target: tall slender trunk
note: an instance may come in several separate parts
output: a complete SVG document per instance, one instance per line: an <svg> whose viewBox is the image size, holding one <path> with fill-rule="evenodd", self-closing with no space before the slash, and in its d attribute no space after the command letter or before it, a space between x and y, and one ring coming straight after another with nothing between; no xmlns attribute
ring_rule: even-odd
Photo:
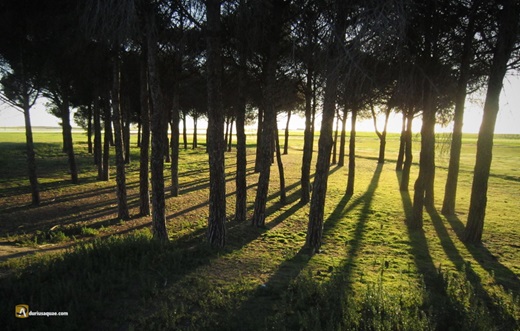
<svg viewBox="0 0 520 331"><path fill-rule="evenodd" d="M313 94L312 83L312 69L308 68L307 72L305 94L305 119L304 142L301 171L301 203L307 204L310 200L310 171L312 159L313 145L312 118L312 98Z"/></svg>
<svg viewBox="0 0 520 331"><path fill-rule="evenodd" d="M348 174L348 178L346 191L346 195L352 196L354 192L355 172L355 157L356 135L356 124L358 111L353 109L351 119L351 129L349 143L349 155Z"/></svg>
<svg viewBox="0 0 520 331"><path fill-rule="evenodd" d="M507 70L507 64L510 58L516 40L520 14L520 1L511 1L504 1L503 9L499 15L498 19L499 25L498 35L493 57L493 61L488 80L488 87L484 106L483 117L479 133L477 144L477 151L472 188L468 219L464 233L464 241L474 243L480 243L482 238L487 200L487 192L492 156L494 130L497 116L499 109L499 99L503 84L503 80Z"/></svg>
<svg viewBox="0 0 520 331"><path fill-rule="evenodd" d="M450 156L447 179L445 186L445 193L442 208L442 213L446 215L453 215L455 212L456 198L458 182L458 177L460 166L460 158L462 142L462 135L463 119L469 74L470 67L473 57L472 45L474 37L474 28L476 5L474 4L470 15L463 46L460 63L461 65L457 85L455 105L454 116L454 126L452 136L450 151Z"/></svg>
<svg viewBox="0 0 520 331"><path fill-rule="evenodd" d="M172 114L171 131L171 195L175 197L179 195L179 173L178 169L179 161L179 134L180 136L179 127L180 118L179 99L180 98L179 91L179 83L177 78L176 81L173 94ZM178 69L176 70L177 76L180 72L180 60L179 58Z"/></svg>
<svg viewBox="0 0 520 331"><path fill-rule="evenodd" d="M26 144L26 149L28 169L28 175L31 188L32 205L36 206L40 204L40 200L39 185L37 175L37 171L35 155L33 137L31 121L30 116L30 104L28 96L24 96L24 100L23 109L25 128Z"/></svg>
<svg viewBox="0 0 520 331"><path fill-rule="evenodd" d="M331 164L333 165L337 163L337 144L339 125L339 114L337 114L336 121L336 127L334 132L333 147L332 160Z"/></svg>
<svg viewBox="0 0 520 331"><path fill-rule="evenodd" d="M282 204L286 204L287 200L285 184L284 171L283 164L281 156L281 153L279 139L278 128L276 127L275 139L275 143L276 157L279 174L280 186L280 203Z"/></svg>
<svg viewBox="0 0 520 331"><path fill-rule="evenodd" d="M103 169L101 160L102 156L102 146L101 129L101 125L100 108L99 99L96 97L93 102L94 122L94 162L97 168L97 179L102 181L103 173Z"/></svg>
<svg viewBox="0 0 520 331"><path fill-rule="evenodd" d="M407 116L406 129L404 135L404 150L405 158L403 167L401 180L400 187L400 191L408 191L411 167L413 159L412 140L412 134L413 112L411 109Z"/></svg>
<svg viewBox="0 0 520 331"><path fill-rule="evenodd" d="M198 146L198 142L197 138L198 134L198 127L197 129L198 121L198 117L199 116L195 115L193 117L194 124L193 135L192 149L196 149Z"/></svg>
<svg viewBox="0 0 520 331"><path fill-rule="evenodd" d="M122 108L124 116L123 115L124 120L123 131L123 135L124 141L123 139L124 151L124 160L125 164L130 164L130 129L131 123L130 118L130 114L128 114L128 110L126 106Z"/></svg>
<svg viewBox="0 0 520 331"><path fill-rule="evenodd" d="M87 107L87 119L88 117L87 124L87 139L88 153L91 154L93 153L92 133L92 123L93 117L92 104L89 104Z"/></svg>
<svg viewBox="0 0 520 331"><path fill-rule="evenodd" d="M137 126L138 124L137 139L137 147L140 148L141 146L141 136L142 132L141 130L142 128L141 121L138 121Z"/></svg>
<svg viewBox="0 0 520 331"><path fill-rule="evenodd" d="M123 139L121 115L120 82L120 62L119 55L115 55L113 59L113 67L112 94L111 92L113 115L113 122L115 134L116 171L116 179L117 187L116 191L118 203L118 218L124 220L129 219L129 212L127 202L126 182Z"/></svg>
<svg viewBox="0 0 520 331"><path fill-rule="evenodd" d="M226 229L225 225L226 217L226 195L224 161L223 126L224 122L222 96L222 87L221 32L221 18L220 16L221 0L206 0L207 18L207 78L208 100L208 132L209 136L208 147L210 170L210 201L207 236L208 241L212 246L221 247L225 246L226 236Z"/></svg>
<svg viewBox="0 0 520 331"><path fill-rule="evenodd" d="M140 215L150 215L150 190L149 185L150 135L150 118L149 97L146 62L146 50L144 49L141 56L140 71L140 111L142 127L142 134L140 148L140 159L139 186L140 208Z"/></svg>
<svg viewBox="0 0 520 331"><path fill-rule="evenodd" d="M233 131L234 117L231 117L229 133L229 136L227 146L227 151L230 152L231 152L232 148L232 141Z"/></svg>
<svg viewBox="0 0 520 331"><path fill-rule="evenodd" d="M103 158L102 162L103 166L103 170L102 179L105 181L109 181L110 177L109 164L110 146L110 142L112 134L111 129L111 112L109 103L108 98L105 98L102 103L103 103L104 113L104 130L103 153Z"/></svg>
<svg viewBox="0 0 520 331"><path fill-rule="evenodd" d="M188 149L187 132L187 112L183 111L182 121L183 123L183 140L184 150L186 150Z"/></svg>
<svg viewBox="0 0 520 331"><path fill-rule="evenodd" d="M262 137L264 125L264 106L260 105L258 109L258 120L257 127L256 148L255 167L254 171L256 173L260 172L262 152Z"/></svg>
<svg viewBox="0 0 520 331"><path fill-rule="evenodd" d="M344 166L345 153L346 135L346 128L347 112L345 107L342 118L342 125L340 139L340 146L339 151L338 166L342 167L343 166Z"/></svg>
<svg viewBox="0 0 520 331"><path fill-rule="evenodd" d="M164 242L168 241L168 235L166 227L165 210L164 175L164 154L166 142L165 139L165 126L166 118L157 65L157 38L155 34L155 25L153 13L151 11L145 14L146 26L148 78L152 113L151 118L151 154L152 198L152 229L153 237L158 240Z"/></svg>
<svg viewBox="0 0 520 331"><path fill-rule="evenodd" d="M72 131L70 120L70 106L68 96L62 95L63 99L61 105L60 104L63 134L65 140L66 152L68 159L69 169L72 183L77 184L78 182L78 172L75 157L73 146Z"/></svg>
<svg viewBox="0 0 520 331"><path fill-rule="evenodd" d="M341 0L335 2L337 8L334 27L333 39L327 58L327 67L325 93L323 105L323 111L319 143L318 158L316 168L316 175L314 183L311 203L309 217L308 229L306 239L306 244L314 254L320 250L323 230L323 222L325 201L330 163L330 156L332 145L332 129L335 111L336 98L339 76L337 67L339 63L338 57L343 43L346 27L346 19L342 14L341 7L345 5Z"/></svg>
<svg viewBox="0 0 520 331"><path fill-rule="evenodd" d="M224 142L224 149L227 150L228 137L230 124L230 117L227 117L225 121L225 125Z"/></svg>
<svg viewBox="0 0 520 331"><path fill-rule="evenodd" d="M379 131L377 127L377 118L373 105L371 105L371 111L373 119L375 131L380 141L380 146L379 150L378 163L380 164L384 164L385 160L386 140L388 123L390 111L391 110L388 106L385 111L385 120L383 130L382 132Z"/></svg>
<svg viewBox="0 0 520 331"><path fill-rule="evenodd" d="M399 148L397 161L396 164L396 171L402 171L406 142L406 127L407 117L405 112L403 109L402 116L402 127L401 131Z"/></svg>
<svg viewBox="0 0 520 331"><path fill-rule="evenodd" d="M288 150L289 134L289 125L292 113L291 110L288 110L287 115L287 119L285 128L284 145L284 150L283 154L286 155L288 154Z"/></svg>

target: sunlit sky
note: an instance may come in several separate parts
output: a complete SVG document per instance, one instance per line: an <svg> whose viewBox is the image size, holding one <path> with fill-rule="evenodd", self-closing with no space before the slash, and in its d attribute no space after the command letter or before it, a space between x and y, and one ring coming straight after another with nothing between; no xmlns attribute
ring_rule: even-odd
<svg viewBox="0 0 520 331"><path fill-rule="evenodd" d="M499 133L520 134L520 76L508 75L504 82L504 88L501 94L500 101L500 109L497 120L495 129L495 133ZM481 91L480 94L476 93L468 98L465 111L463 131L467 133L478 133L482 117L483 99L486 91ZM7 130L11 127L24 127L23 113L5 104L0 104L0 131ZM46 112L44 102L37 103L31 111L31 119L33 127L43 126L59 128L59 120ZM388 129L389 132L400 132L402 118L400 114L391 114ZM357 131L364 132L374 131L373 120L360 120L357 125ZM291 129L303 129L304 125L304 119L298 116L292 116L290 126ZM286 117L282 114L278 116L280 130L285 127ZM450 132L452 129L452 124L445 128L438 125L435 132ZM421 124L420 117L414 121L413 132L419 132ZM199 128L204 129L206 124L202 119L199 123ZM380 118L378 127L381 131L383 123ZM319 129L319 117L315 126ZM190 128L192 125L191 121L187 122ZM77 126L73 122L72 126Z"/></svg>

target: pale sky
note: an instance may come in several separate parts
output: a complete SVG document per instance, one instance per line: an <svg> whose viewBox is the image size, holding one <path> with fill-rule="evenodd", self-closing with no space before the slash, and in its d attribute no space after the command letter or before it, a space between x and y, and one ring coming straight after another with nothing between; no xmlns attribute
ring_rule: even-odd
<svg viewBox="0 0 520 331"><path fill-rule="evenodd" d="M500 99L500 108L495 129L495 133L499 133L520 134L520 76L509 75L504 82L504 87ZM467 133L478 133L482 116L483 101L477 100L479 95L472 95L466 104L463 131ZM23 127L24 123L23 114L19 111L10 107L6 104L0 104L0 130L5 130L10 127ZM45 126L58 127L59 120L55 117L47 113L43 101L35 105L31 112L32 126ZM388 130L390 132L401 132L401 114L391 114ZM357 125L358 132L370 132L374 131L372 119L359 121ZM297 116L292 116L290 125L291 129L303 129L305 121ZM437 125L436 132L450 132L452 129L452 124L447 127L443 128ZM279 115L279 129L284 128L286 119L284 115ZM420 117L414 121L414 126L413 131L420 132ZM201 122L198 127L205 129L205 123ZM319 117L315 126L319 129ZM379 129L381 130L383 124L381 119ZM188 125L191 127L191 120ZM72 126L76 126L74 122Z"/></svg>

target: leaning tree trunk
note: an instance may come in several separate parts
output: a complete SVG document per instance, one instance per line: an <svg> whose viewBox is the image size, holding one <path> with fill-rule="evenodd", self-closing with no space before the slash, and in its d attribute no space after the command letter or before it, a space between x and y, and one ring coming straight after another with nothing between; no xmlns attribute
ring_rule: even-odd
<svg viewBox="0 0 520 331"><path fill-rule="evenodd" d="M37 176L37 172L35 155L31 121L30 116L30 104L27 95L24 98L23 110L25 126L26 145L26 149L28 169L28 175L31 188L32 205L36 206L40 204L40 200L39 185Z"/></svg>
<svg viewBox="0 0 520 331"><path fill-rule="evenodd" d="M225 246L226 236L226 229L225 225L226 217L226 197L224 159L223 129L224 121L222 97L222 90L221 29L220 14L221 0L206 0L207 18L207 78L208 100L208 135L209 133L208 147L210 170L210 187L208 228L207 237L208 241L212 246L221 247Z"/></svg>
<svg viewBox="0 0 520 331"><path fill-rule="evenodd" d="M255 166L254 170L256 174L257 173L260 172L262 153L262 138L264 125L264 110L262 105L258 107L258 114L257 135L256 142L257 144L256 149Z"/></svg>
<svg viewBox="0 0 520 331"><path fill-rule="evenodd" d="M281 155L279 139L278 129L276 126L275 131L275 142L276 156L277 164L279 172L280 186L280 203L285 205L287 201L285 184L284 171Z"/></svg>
<svg viewBox="0 0 520 331"><path fill-rule="evenodd" d="M520 14L520 1L509 0L504 2L504 7L499 19L499 28L496 47L493 58L493 62L488 80L488 86L484 108L484 112L477 143L477 151L472 188L468 219L464 233L464 241L472 243L480 243L482 237L487 200L487 194L488 182L492 157L494 130L499 107L499 99L504 77L507 70L507 64L511 56L512 50L516 40Z"/></svg>
<svg viewBox="0 0 520 331"><path fill-rule="evenodd" d="M153 237L158 240L164 242L168 241L168 235L166 227L165 210L164 175L164 154L166 142L165 140L164 123L166 119L164 108L163 99L160 87L159 75L157 65L157 41L154 29L155 26L153 12L146 13L147 59L148 78L152 111L151 122L151 131L152 135L151 142L151 156L152 212L152 229Z"/></svg>
<svg viewBox="0 0 520 331"><path fill-rule="evenodd" d="M288 154L288 150L289 134L289 126L291 115L291 110L288 110L287 115L287 120L285 129L284 144L284 150L283 154L286 155Z"/></svg>
<svg viewBox="0 0 520 331"><path fill-rule="evenodd" d="M397 161L396 164L396 171L402 171L405 151L406 139L406 128L407 116L405 112L403 110L402 115L402 127L400 137L400 142Z"/></svg>
<svg viewBox="0 0 520 331"><path fill-rule="evenodd" d="M232 141L233 131L234 117L231 117L230 127L229 132L229 136L227 146L227 151L230 152L231 152L232 148Z"/></svg>
<svg viewBox="0 0 520 331"><path fill-rule="evenodd" d="M320 137L318 147L318 158L316 168L316 175L313 188L309 217L308 229L306 239L306 245L310 248L312 253L318 252L321 246L323 227L324 209L330 163L330 156L332 145L332 130L335 111L336 97L338 86L338 75L339 54L343 45L343 41L346 28L346 18L342 15L338 14L335 19L334 36L334 40L329 50L327 68L327 72ZM339 8L345 4L338 0L336 3Z"/></svg>
<svg viewBox="0 0 520 331"><path fill-rule="evenodd" d="M339 121L339 114L338 112L336 119L336 127L334 132L333 147L332 160L331 164L333 165L337 163L337 141L338 137Z"/></svg>
<svg viewBox="0 0 520 331"><path fill-rule="evenodd" d="M126 182L124 152L122 126L121 118L120 79L120 62L119 55L115 55L113 61L113 70L112 93L113 122L115 134L116 169L116 181L117 185L116 192L118 203L118 218L124 220L129 219L129 212L127 202Z"/></svg>
<svg viewBox="0 0 520 331"><path fill-rule="evenodd" d="M403 139L404 145L404 163L402 171L401 181L400 186L400 191L408 191L411 167L413 159L412 140L412 133L413 113L413 109L410 109L409 112L405 118L407 118L406 122L406 126Z"/></svg>
<svg viewBox="0 0 520 331"><path fill-rule="evenodd" d="M338 166L342 167L343 166L344 166L345 153L346 135L346 128L347 112L345 107L342 118L342 126L340 138L339 156L338 161Z"/></svg>
<svg viewBox="0 0 520 331"><path fill-rule="evenodd" d="M147 80L146 58L146 53L143 53L141 57L140 72L140 106L142 133L140 144L140 173L139 180L140 214L143 215L150 215L150 200L149 177L149 169L150 129L150 112L148 98L149 96Z"/></svg>
<svg viewBox="0 0 520 331"><path fill-rule="evenodd" d="M455 106L454 115L454 125L451 143L449 164L442 209L442 213L446 215L453 215L455 212L456 198L460 165L460 158L462 142L462 136L463 118L469 78L469 71L473 56L472 45L474 37L474 30L475 14L476 8L473 8L464 39L463 50L461 57L461 66L457 85Z"/></svg>
<svg viewBox="0 0 520 331"><path fill-rule="evenodd" d="M346 195L352 196L354 192L355 172L355 158L356 136L356 127L357 115L358 111L353 109L351 119L351 129L349 143L349 153L348 176L346 192Z"/></svg>
<svg viewBox="0 0 520 331"><path fill-rule="evenodd" d="M63 130L63 134L65 141L66 152L68 159L69 169L72 183L78 184L78 172L75 157L73 146L72 131L70 120L70 107L68 97L64 94L62 104L60 105Z"/></svg>
<svg viewBox="0 0 520 331"><path fill-rule="evenodd" d="M375 107L371 106L371 111L374 123L374 125L375 131L380 141L380 146L379 150L378 163L380 164L384 164L385 160L386 142L387 130L390 111L391 110L388 106L385 112L385 118L384 127L382 132L379 131L377 127L377 120L374 108Z"/></svg>

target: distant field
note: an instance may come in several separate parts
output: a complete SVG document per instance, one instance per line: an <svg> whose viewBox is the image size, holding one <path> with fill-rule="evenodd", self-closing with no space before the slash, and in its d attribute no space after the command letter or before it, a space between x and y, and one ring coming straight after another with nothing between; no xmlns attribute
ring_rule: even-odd
<svg viewBox="0 0 520 331"><path fill-rule="evenodd" d="M209 192L208 163L203 144L197 149L180 150L180 197L169 196L169 162L165 168L167 221L170 243L163 246L150 239L150 217L138 215L138 148L132 135L131 164L127 165L127 181L132 220L118 220L113 166L109 183L96 181L92 156L87 153L86 135L73 133L80 172L80 185L69 183L67 159L61 151L61 132L36 132L34 137L42 194L42 206L31 208L26 170L23 132L0 132L0 261L0 287L3 305L10 307L8 316L1 315L7 329L20 329L22 321L12 316L12 306L23 303L39 311L69 311L69 318L31 318L27 321L35 329L80 329L286 330L351 329L384 330L512 330L520 328L520 228L518 221L520 182L520 135L497 135L495 139L483 242L482 246L467 245L458 240L467 218L477 135L464 135L456 215L447 219L435 210L425 211L424 231L410 231L404 222L410 210L419 157L419 135L414 136L414 161L409 192L399 192L400 173L394 171L399 143L399 134L389 134L385 165L377 166L378 138L374 133L357 133L355 195L346 197L347 167L331 166L326 202L323 252L312 256L303 248L310 206L299 204L299 183L304 132L292 131L289 143L289 154L283 156L289 204L278 203L279 181L276 165L272 167L266 227L261 229L233 221L235 152L226 153L228 230L227 247L220 251L209 250L205 242ZM437 209L441 207L449 157L449 138L441 134L437 140L435 199ZM248 205L252 214L258 176L254 173L255 137L251 132L248 136ZM205 135L202 131L198 141L204 143Z"/></svg>

